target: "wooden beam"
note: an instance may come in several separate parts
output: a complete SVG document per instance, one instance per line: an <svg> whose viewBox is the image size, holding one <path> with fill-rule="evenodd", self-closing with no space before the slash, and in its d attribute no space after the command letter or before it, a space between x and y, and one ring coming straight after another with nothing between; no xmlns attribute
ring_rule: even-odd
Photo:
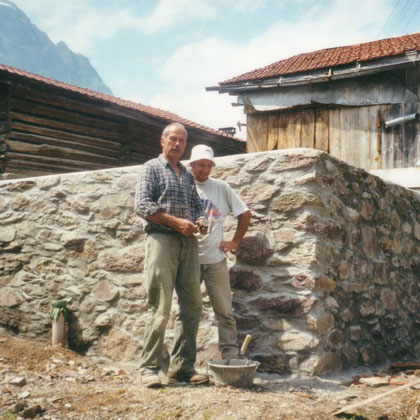
<svg viewBox="0 0 420 420"><path fill-rule="evenodd" d="M279 119L278 126L279 131L277 147L279 149L285 149L289 147L287 140L287 135L286 135L288 123L288 118L289 114L286 112L280 112L278 115Z"/></svg>
<svg viewBox="0 0 420 420"><path fill-rule="evenodd" d="M317 108L315 112L315 132L314 147L319 150L329 153L329 110L326 108Z"/></svg>
<svg viewBox="0 0 420 420"><path fill-rule="evenodd" d="M122 145L118 142L111 141L107 139L96 137L92 137L84 135L62 131L45 127L39 127L30 123L18 122L14 121L12 125L11 130L14 132L20 132L24 134L28 133L62 140L68 140L83 144L93 145L98 147L105 148L112 150L118 150Z"/></svg>
<svg viewBox="0 0 420 420"><path fill-rule="evenodd" d="M51 145L59 147L71 148L75 150L84 151L106 156L113 157L118 156L118 150L110 150L106 148L87 145L67 140L62 140L54 138L37 135L28 133L23 133L14 131L10 133L9 140L19 141L27 143L33 143L38 144Z"/></svg>
<svg viewBox="0 0 420 420"><path fill-rule="evenodd" d="M65 158L59 159L61 158L48 157L26 154L18 152L8 152L6 156L6 162L13 162L14 166L18 162L23 162L30 163L30 165L43 164L44 168L53 167L66 167L69 172L80 170L88 170L103 169L111 167L115 167L116 165L99 164L94 162L87 162L79 161Z"/></svg>
<svg viewBox="0 0 420 420"><path fill-rule="evenodd" d="M342 143L341 136L342 132L341 127L341 122L340 118L341 108L337 108L329 110L329 144L330 154L338 159L342 159L341 150L341 141Z"/></svg>
<svg viewBox="0 0 420 420"><path fill-rule="evenodd" d="M301 112L301 128L300 143L300 147L309 148L314 148L315 132L315 109L303 109Z"/></svg>
<svg viewBox="0 0 420 420"><path fill-rule="evenodd" d="M101 129L105 129L109 131L120 131L121 127L120 122L103 116L99 113L93 116L84 113L82 110L61 108L51 104L43 104L36 101L25 98L15 98L17 97L11 99L10 106L11 111L40 116L44 118L53 119L70 122L82 125L96 127Z"/></svg>
<svg viewBox="0 0 420 420"><path fill-rule="evenodd" d="M87 126L76 123L70 123L62 121L30 115L18 112L12 111L9 114L11 119L12 125L15 121L20 122L25 122L34 125L71 132L78 134L85 135L113 140L121 140L121 134L118 132L114 132L94 127Z"/></svg>
<svg viewBox="0 0 420 420"><path fill-rule="evenodd" d="M10 140L5 141L11 152L15 152L39 156L62 158L87 162L95 162L112 166L113 165L118 165L120 161L119 159L97 154L79 151L66 147L60 147L49 145L28 143Z"/></svg>
<svg viewBox="0 0 420 420"><path fill-rule="evenodd" d="M296 148L300 147L301 125L301 113L297 111L293 111L288 113L288 123L286 131L286 136L288 148Z"/></svg>
<svg viewBox="0 0 420 420"><path fill-rule="evenodd" d="M268 116L267 127L267 150L272 150L277 149L279 136L279 116L276 112L276 114L269 114Z"/></svg>
<svg viewBox="0 0 420 420"><path fill-rule="evenodd" d="M402 386L398 386L398 387L370 398L361 402L355 403L348 405L333 413L331 414L335 416L342 413L350 411L349 410L353 411L354 409L368 404L379 399L383 398L387 396L408 388L414 385L420 384L420 380L417 380Z"/></svg>

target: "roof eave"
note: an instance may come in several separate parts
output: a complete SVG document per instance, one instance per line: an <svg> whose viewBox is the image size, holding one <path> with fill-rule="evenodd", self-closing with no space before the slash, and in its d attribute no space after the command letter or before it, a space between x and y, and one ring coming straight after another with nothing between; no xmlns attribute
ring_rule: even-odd
<svg viewBox="0 0 420 420"><path fill-rule="evenodd" d="M351 65L336 67L325 68L303 73L296 73L288 75L282 75L265 79L246 80L232 83L220 84L216 87L205 88L208 90L216 90L220 93L228 93L234 95L248 91L252 91L270 88L278 88L325 82L329 81L362 76L389 70L420 61L420 55L418 51L409 51L402 55L392 57L388 57L372 61L353 63Z"/></svg>

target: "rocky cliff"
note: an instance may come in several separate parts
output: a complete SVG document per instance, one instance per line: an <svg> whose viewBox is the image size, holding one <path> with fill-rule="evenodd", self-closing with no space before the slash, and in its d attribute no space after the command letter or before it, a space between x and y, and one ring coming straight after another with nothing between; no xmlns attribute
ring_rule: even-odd
<svg viewBox="0 0 420 420"><path fill-rule="evenodd" d="M0 0L0 63L11 66L70 84L107 94L112 94L111 90L105 85L96 71L85 56L72 52L63 41L55 45L44 32L40 31L14 3L8 0Z"/></svg>

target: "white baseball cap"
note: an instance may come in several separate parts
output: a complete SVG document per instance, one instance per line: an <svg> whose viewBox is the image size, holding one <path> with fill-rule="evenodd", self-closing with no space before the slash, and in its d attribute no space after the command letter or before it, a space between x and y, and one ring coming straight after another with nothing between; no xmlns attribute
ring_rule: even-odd
<svg viewBox="0 0 420 420"><path fill-rule="evenodd" d="M209 160L215 165L214 157L214 153L211 147L210 147L206 145L197 145L192 148L191 155L189 163L191 164L193 162L204 159Z"/></svg>

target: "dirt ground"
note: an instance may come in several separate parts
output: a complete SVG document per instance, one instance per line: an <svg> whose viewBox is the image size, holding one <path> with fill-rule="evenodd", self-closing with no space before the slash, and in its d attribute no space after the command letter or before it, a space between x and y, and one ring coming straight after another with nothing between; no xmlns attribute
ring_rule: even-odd
<svg viewBox="0 0 420 420"><path fill-rule="evenodd" d="M392 394L342 414L340 418L363 419L420 419L420 391L409 386L402 389L403 385L418 380L419 371L407 369L392 374L391 378L396 385L376 387L361 384L358 380L361 376L384 375L389 373L382 370L350 372L321 378L307 378L268 374L257 372L252 389L239 389L211 384L198 386L184 384L152 390L142 387L138 371L134 365L116 363L110 366L102 361L84 357L64 348L47 346L35 341L19 339L11 336L0 330L0 419L5 420L28 418L57 419L151 419L155 420L172 419L228 420L285 419L335 419L332 413L347 405L364 401L376 395L399 389Z"/></svg>

